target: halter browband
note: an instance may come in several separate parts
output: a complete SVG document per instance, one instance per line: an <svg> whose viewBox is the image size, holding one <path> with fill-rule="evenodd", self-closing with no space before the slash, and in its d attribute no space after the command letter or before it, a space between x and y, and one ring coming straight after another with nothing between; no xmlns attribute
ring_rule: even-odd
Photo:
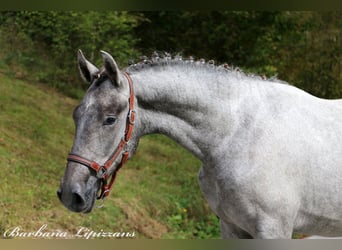
<svg viewBox="0 0 342 250"><path fill-rule="evenodd" d="M69 153L67 160L81 164L95 171L97 178L101 179L102 183L101 192L97 197L97 199L103 199L108 196L116 177L117 173L121 167L125 164L129 157L129 153L126 148L126 146L132 135L134 124L135 117L134 102L134 98L133 83L131 77L126 72L122 72L128 80L130 92L129 101L129 109L126 122L126 128L124 136L121 140L117 148L105 163L101 165L96 162L75 154ZM119 157L122 152L121 161L113 173L109 184L107 183L109 176L108 171L111 166L115 160ZM100 74L97 77L98 80L101 76Z"/></svg>

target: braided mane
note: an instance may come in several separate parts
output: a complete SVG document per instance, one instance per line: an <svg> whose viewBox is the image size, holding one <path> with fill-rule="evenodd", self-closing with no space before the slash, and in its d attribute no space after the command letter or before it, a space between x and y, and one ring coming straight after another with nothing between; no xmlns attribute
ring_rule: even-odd
<svg viewBox="0 0 342 250"><path fill-rule="evenodd" d="M235 67L226 63L218 65L216 65L214 60L210 60L206 61L204 58L196 59L192 56L185 58L178 54L173 57L170 53L164 52L160 53L156 52L153 52L151 57L141 56L138 62L134 62L132 59L129 63L129 66L125 70L128 72L134 72L141 71L146 69L163 67L168 66L180 66L201 67L218 71L219 72L238 73L244 76L258 79L267 80L274 82L287 83L280 80L275 77L268 78L264 75L257 75L243 72L239 67Z"/></svg>

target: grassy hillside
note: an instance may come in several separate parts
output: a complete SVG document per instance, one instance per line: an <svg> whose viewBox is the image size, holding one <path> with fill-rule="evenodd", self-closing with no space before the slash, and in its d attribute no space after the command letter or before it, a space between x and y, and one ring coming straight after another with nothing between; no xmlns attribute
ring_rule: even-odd
<svg viewBox="0 0 342 250"><path fill-rule="evenodd" d="M47 224L47 231L68 232L69 238L82 227L86 227L96 232L118 232L122 231L135 232L135 238L215 238L219 236L218 221L207 206L200 192L197 182L197 173L201 163L180 147L166 137L154 135L142 138L139 148L134 158L120 172L111 194L105 202L105 207L94 210L91 214L78 214L68 211L57 199L56 192L66 164L66 157L72 144L74 127L71 115L73 108L78 102L44 86L19 80L0 74L0 160L1 164L0 177L0 239L6 230L19 226L22 231L37 231L42 225Z"/></svg>

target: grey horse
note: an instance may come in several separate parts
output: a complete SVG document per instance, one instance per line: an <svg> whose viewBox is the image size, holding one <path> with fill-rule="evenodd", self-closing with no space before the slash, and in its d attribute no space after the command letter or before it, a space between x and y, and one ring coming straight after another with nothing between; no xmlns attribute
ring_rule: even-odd
<svg viewBox="0 0 342 250"><path fill-rule="evenodd" d="M91 84L82 101L73 114L76 126L75 140L70 153L78 158L70 158L58 192L61 203L74 212L91 212L105 176L114 175L122 164L123 158L132 157L138 145L140 136L157 132L168 136L186 148L203 163L199 173L199 185L211 208L220 219L222 238L290 238L294 232L332 237L342 235L342 101L320 99L278 80L267 80L232 69L198 61L156 56L120 71L112 56L101 50L104 66L99 69L87 60L79 50L78 63L82 78ZM118 151L123 136L127 134L127 114L132 112L130 105L134 105L135 119L133 133ZM113 152L118 152L113 159Z"/></svg>

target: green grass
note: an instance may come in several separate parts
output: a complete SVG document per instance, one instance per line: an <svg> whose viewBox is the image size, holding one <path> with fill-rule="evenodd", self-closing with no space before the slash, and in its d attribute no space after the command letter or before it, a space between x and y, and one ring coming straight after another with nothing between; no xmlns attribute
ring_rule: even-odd
<svg viewBox="0 0 342 250"><path fill-rule="evenodd" d="M65 169L66 157L73 143L74 126L71 116L73 108L77 105L78 101L65 96L46 86L34 83L28 83L0 73L0 160L1 164L0 177L0 238L7 229L19 226L24 231L35 231L42 225L47 224L50 231L67 231L72 235L81 227L87 227L94 231L134 231L136 238L219 238L218 221L208 207L200 191L197 181L197 173L201 163L182 148L166 137L158 135L144 137L135 156L120 172L111 194L106 200L103 208L93 210L92 214L77 214L69 211L57 200L56 191Z"/></svg>

